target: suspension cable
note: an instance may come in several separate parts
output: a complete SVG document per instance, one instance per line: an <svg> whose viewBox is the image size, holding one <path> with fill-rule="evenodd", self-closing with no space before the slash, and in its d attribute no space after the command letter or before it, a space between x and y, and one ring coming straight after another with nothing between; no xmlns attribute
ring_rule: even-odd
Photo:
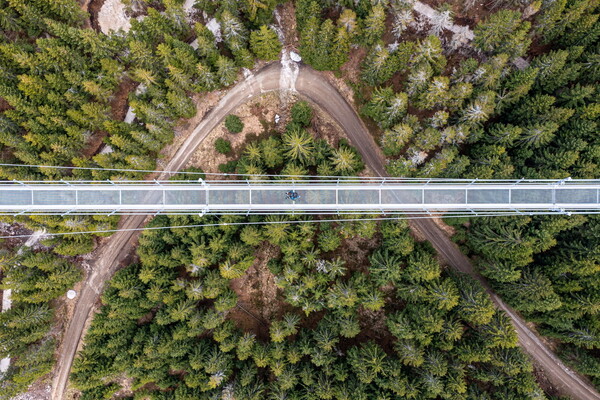
<svg viewBox="0 0 600 400"><path fill-rule="evenodd" d="M493 217L522 215L522 213L516 213L494 214L472 214L443 216L434 214L423 216L383 217L363 218L334 219L312 220L263 221L251 222L227 222L200 224L195 224L172 226L151 227L131 228L121 228L106 230L99 230L71 232L44 233L45 236L66 236L84 234L95 234L151 230L174 229L197 228L207 227L228 226L262 225L277 224L292 224L315 223L340 222L380 221L391 220L411 220L441 218L454 218ZM22 235L0 236L0 239L17 238L28 238L35 234Z"/></svg>

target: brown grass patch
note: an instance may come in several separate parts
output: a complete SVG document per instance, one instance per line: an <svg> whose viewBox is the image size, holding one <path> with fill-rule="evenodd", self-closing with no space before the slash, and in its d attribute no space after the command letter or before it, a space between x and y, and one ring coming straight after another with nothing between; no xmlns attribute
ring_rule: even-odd
<svg viewBox="0 0 600 400"><path fill-rule="evenodd" d="M109 104L111 111L111 116L114 120L123 121L128 111L128 95L137 88L138 83L133 81L129 77L125 77L119 84L116 91L110 100ZM107 131L97 131L88 139L86 146L82 153L84 157L88 158L96 154L100 150L104 143L104 138L108 136Z"/></svg>
<svg viewBox="0 0 600 400"><path fill-rule="evenodd" d="M285 39L284 46L289 49L295 50L299 47L299 43L295 13L295 7L292 1L289 1L276 7L276 19L278 23L283 31Z"/></svg>
<svg viewBox="0 0 600 400"><path fill-rule="evenodd" d="M448 237L452 237L456 233L456 229L453 227L445 223L441 217L436 217L432 218L432 220Z"/></svg>
<svg viewBox="0 0 600 400"><path fill-rule="evenodd" d="M360 47L356 48L352 48L350 52L348 61L342 65L340 69L345 79L356 84L360 83L360 79L361 67L362 63L368 52L364 47Z"/></svg>
<svg viewBox="0 0 600 400"><path fill-rule="evenodd" d="M215 173L219 172L218 168L220 164L239 158L247 142L247 136L260 136L265 132L277 128L274 122L275 116L279 111L281 107L281 103L277 92L269 92L241 106L232 113L239 117L244 124L244 128L242 132L235 134L230 133L225 127L224 122L214 129L198 147L191 159L188 165L201 168L204 172ZM217 152L214 145L217 138L222 138L231 142L232 151L229 155L224 155ZM184 129L186 131L192 131L202 118L198 119L196 117L188 122L188 128ZM199 112L197 117L202 113Z"/></svg>
<svg viewBox="0 0 600 400"><path fill-rule="evenodd" d="M278 247L267 242L262 245L255 253L255 261L242 277L230 281L230 287L237 294L239 307L230 311L229 318L235 322L236 326L245 332L251 332L256 333L258 337L264 339L268 338L268 328L270 321L280 317L286 305L275 283L275 275L272 274L267 265L270 260L279 257L280 251Z"/></svg>
<svg viewBox="0 0 600 400"><path fill-rule="evenodd" d="M84 0L84 6L86 7L85 11L87 11L90 16L89 21L86 21L86 27L90 27L99 32L101 31L100 26L98 20L98 15L105 1L106 0Z"/></svg>

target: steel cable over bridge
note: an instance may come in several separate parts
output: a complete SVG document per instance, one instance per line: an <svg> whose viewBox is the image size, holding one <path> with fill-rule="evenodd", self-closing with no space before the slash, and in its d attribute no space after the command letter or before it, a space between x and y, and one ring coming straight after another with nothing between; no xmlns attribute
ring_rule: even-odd
<svg viewBox="0 0 600 400"><path fill-rule="evenodd" d="M392 214L399 213L422 214L441 213L453 215L552 214L559 213L600 214L600 180L575 180L570 178L559 180L464 180L392 178L368 178L308 179L258 179L236 180L156 181L0 181L0 215L46 214L54 215L125 214L287 214L291 213L326 214ZM285 195L294 190L300 197L294 202Z"/></svg>

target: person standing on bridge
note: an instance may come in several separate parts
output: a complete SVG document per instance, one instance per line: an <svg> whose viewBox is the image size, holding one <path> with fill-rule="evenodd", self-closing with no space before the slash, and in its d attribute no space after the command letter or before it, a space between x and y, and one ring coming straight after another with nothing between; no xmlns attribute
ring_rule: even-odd
<svg viewBox="0 0 600 400"><path fill-rule="evenodd" d="M286 198L290 200L295 201L299 199L300 197L300 196L295 190L291 190L287 192L286 193Z"/></svg>

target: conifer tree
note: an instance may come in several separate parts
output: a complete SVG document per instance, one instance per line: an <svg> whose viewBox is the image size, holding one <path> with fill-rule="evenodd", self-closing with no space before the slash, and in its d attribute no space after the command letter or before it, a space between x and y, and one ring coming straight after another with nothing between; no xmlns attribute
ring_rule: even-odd
<svg viewBox="0 0 600 400"><path fill-rule="evenodd" d="M254 54L259 58L269 61L278 59L281 48L282 47L276 33L272 28L262 25L258 31L252 31L250 35L250 47Z"/></svg>

